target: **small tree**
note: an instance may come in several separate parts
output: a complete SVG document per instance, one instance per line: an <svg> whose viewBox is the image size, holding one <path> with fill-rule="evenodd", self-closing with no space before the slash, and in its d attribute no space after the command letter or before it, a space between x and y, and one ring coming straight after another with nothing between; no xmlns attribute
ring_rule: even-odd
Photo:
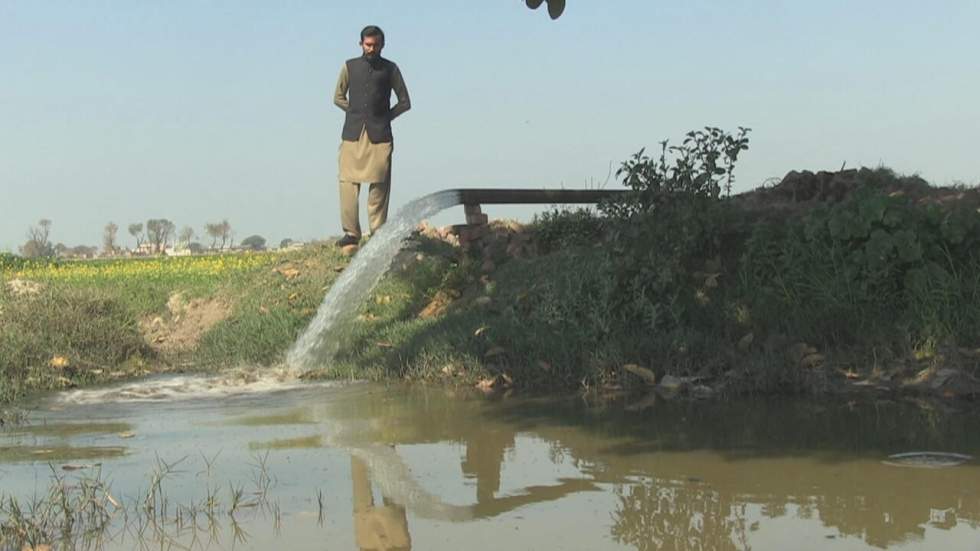
<svg viewBox="0 0 980 551"><path fill-rule="evenodd" d="M114 222L110 222L104 227L103 238L103 253L106 255L112 255L116 253L117 249L116 240L119 227Z"/></svg>
<svg viewBox="0 0 980 551"><path fill-rule="evenodd" d="M179 245L182 248L188 248L190 243L194 239L195 235L194 229L189 226L184 226L180 231L178 235Z"/></svg>
<svg viewBox="0 0 980 551"><path fill-rule="evenodd" d="M143 223L133 223L128 226L128 231L136 240L136 248L139 249L144 241L143 227Z"/></svg>
<svg viewBox="0 0 980 551"><path fill-rule="evenodd" d="M230 224L227 219L223 219L221 222L215 223L209 223L205 225L206 234L212 239L211 248L214 249L220 239L220 249L224 249L226 245L228 245L232 237L232 230Z"/></svg>
<svg viewBox="0 0 980 551"><path fill-rule="evenodd" d="M266 239L259 235L252 235L242 240L240 244L242 248L257 251L264 250L266 247Z"/></svg>
<svg viewBox="0 0 980 551"><path fill-rule="evenodd" d="M207 223L205 226L205 232L207 236L211 238L211 243L209 248L213 249L216 247L217 241L220 237L220 229L219 224Z"/></svg>
<svg viewBox="0 0 980 551"><path fill-rule="evenodd" d="M280 248L285 248L295 242L290 238L286 238L282 240L281 241L279 245Z"/></svg>
<svg viewBox="0 0 980 551"><path fill-rule="evenodd" d="M50 231L52 224L51 220L47 219L41 219L36 226L29 227L27 234L27 240L20 250L22 256L30 258L49 256L53 256L55 252L50 242Z"/></svg>
<svg viewBox="0 0 980 551"><path fill-rule="evenodd" d="M151 219L146 222L147 237L155 252L163 252L170 239L174 234L176 227L174 223L166 219Z"/></svg>
<svg viewBox="0 0 980 551"><path fill-rule="evenodd" d="M36 258L49 256L53 256L54 252L50 245L46 248L42 247L38 242L31 240L27 240L19 249L20 255L26 258Z"/></svg>
<svg viewBox="0 0 980 551"><path fill-rule="evenodd" d="M233 243L233 234L232 229L227 219L223 219L220 225L221 244L221 248L224 249L226 245L231 246Z"/></svg>

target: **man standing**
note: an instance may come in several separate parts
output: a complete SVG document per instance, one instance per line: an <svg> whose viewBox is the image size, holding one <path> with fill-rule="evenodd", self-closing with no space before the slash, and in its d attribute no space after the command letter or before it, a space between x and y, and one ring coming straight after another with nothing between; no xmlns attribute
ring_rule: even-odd
<svg viewBox="0 0 980 551"><path fill-rule="evenodd" d="M380 56L386 40L382 31L378 26L367 26L361 32L360 44L363 55L346 61L341 70L333 102L346 113L339 155L339 177L341 220L344 235L336 244L340 247L357 245L361 237L358 202L360 184L369 183L368 213L371 233L375 232L386 221L389 201L393 143L391 120L410 109L410 99L398 65ZM396 94L398 102L391 108L390 102L392 90Z"/></svg>

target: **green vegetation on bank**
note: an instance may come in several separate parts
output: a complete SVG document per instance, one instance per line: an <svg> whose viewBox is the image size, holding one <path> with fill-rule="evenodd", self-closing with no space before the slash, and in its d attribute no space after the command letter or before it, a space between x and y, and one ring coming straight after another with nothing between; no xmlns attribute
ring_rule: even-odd
<svg viewBox="0 0 980 551"><path fill-rule="evenodd" d="M884 168L789 174L780 184L735 196L729 194L738 157L748 146L747 129L732 134L709 128L688 134L678 147L665 143L654 158L642 151L624 163L617 175L631 193L597 208L547 211L529 225L494 222L480 239L460 245L453 237L426 227L412 238L367 302L333 335L340 347L329 365L313 376L410 379L531 389L624 388L645 384L623 366L647 369L660 380L669 374L716 391L786 393L820 392L854 381L870 387L902 387L911 382L944 392L974 394L980 343L980 200L976 189L933 188L918 177L901 177ZM330 285L350 260L326 244L291 252L141 260L47 263L6 256L0 258L0 400L8 400L29 390L91 383L158 369L217 369L225 366L277 364L311 318Z"/></svg>
<svg viewBox="0 0 980 551"><path fill-rule="evenodd" d="M918 177L901 177L884 168L813 174L791 173L780 185L733 197L728 194L738 154L748 146L745 129L733 135L711 128L689 134L680 147L664 146L656 159L640 153L625 163L618 174L633 192L625 199L590 210L560 210L547 213L522 232L537 251L518 259L508 253L516 238L501 225L448 272L438 292L452 299L444 314L429 320L405 315L395 307L366 307L379 322L355 325L334 369L365 370L423 379L481 378L486 383L528 388L625 387L641 382L622 369L629 363L652 371L659 380L668 375L732 392L817 393L854 381L866 387L910 388L960 395L976 394L980 333L980 216L976 189L933 188Z"/></svg>
<svg viewBox="0 0 980 551"><path fill-rule="evenodd" d="M251 253L169 258L165 257L85 261L27 260L9 256L0 259L0 401L8 401L33 390L61 388L107 381L167 369L213 369L243 363L269 363L276 360L309 320L327 288L348 260L328 246L313 246L301 251L281 253Z"/></svg>

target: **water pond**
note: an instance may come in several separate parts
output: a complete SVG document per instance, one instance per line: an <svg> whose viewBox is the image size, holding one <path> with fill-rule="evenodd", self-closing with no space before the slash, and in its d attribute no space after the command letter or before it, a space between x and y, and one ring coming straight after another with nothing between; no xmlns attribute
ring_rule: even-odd
<svg viewBox="0 0 980 551"><path fill-rule="evenodd" d="M355 383L335 384L253 380L235 385L222 379L167 376L111 388L61 393L31 404L27 423L0 429L0 492L5 498L6 548L21 549L15 530L34 542L87 549L629 549L642 550L913 549L980 550L980 462L980 418L975 410L950 411L923 404L876 401L833 404L793 401L680 402L650 399L631 404L592 403L581 397L555 399L486 397L440 389ZM21 510L19 520L11 521L11 496Z"/></svg>

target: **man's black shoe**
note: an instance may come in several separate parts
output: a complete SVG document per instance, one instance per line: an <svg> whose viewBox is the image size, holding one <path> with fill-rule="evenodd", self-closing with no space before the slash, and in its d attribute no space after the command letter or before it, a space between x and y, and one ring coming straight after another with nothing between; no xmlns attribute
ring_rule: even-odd
<svg viewBox="0 0 980 551"><path fill-rule="evenodd" d="M335 243L337 247L341 248L353 245L358 245L360 240L352 235L346 234Z"/></svg>

